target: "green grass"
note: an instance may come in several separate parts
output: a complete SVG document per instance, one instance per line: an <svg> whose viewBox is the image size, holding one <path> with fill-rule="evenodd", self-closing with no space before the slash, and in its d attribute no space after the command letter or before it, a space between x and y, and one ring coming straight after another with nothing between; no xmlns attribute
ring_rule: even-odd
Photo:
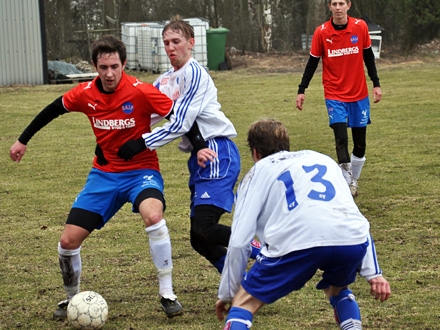
<svg viewBox="0 0 440 330"><path fill-rule="evenodd" d="M366 163L359 183L360 195L356 200L361 210L371 222L371 231L375 240L380 264L392 287L392 298L381 305L369 295L369 285L361 278L352 285L360 306L365 329L436 329L440 321L438 302L440 294L440 151L440 116L438 108L440 85L440 65L436 63L416 64L379 66L384 100L372 106L372 124L368 127ZM72 202L84 183L91 166L95 143L88 119L80 114L67 114L55 120L32 139L21 163L17 164L8 159L9 148L34 116L46 105L70 89L72 85L58 86L16 86L0 88L1 137L0 226L0 329L70 329L68 323L53 321L51 316L57 302L65 298L58 263L57 244ZM81 289L98 291L107 299L110 311L105 329L222 329L223 323L216 319L214 312L219 274L191 248L189 241L189 193L187 187L186 154L177 151L177 141L158 150L164 180L167 205L166 218L170 229L173 248L175 290L186 310L182 317L168 320L159 307L156 275L149 253L148 242L140 216L131 214L131 205L125 205L104 229L95 232L83 244L82 255L83 269ZM213 73L223 110L236 126L239 135L235 139L242 157L242 176L252 165L246 141L246 133L250 123L262 117L271 117L283 121L291 133L291 149L313 149L335 157L333 137L325 110L320 75L316 75L307 91L305 109L301 112L295 109L296 90L302 74L252 74L242 70ZM318 275L301 290L263 308L254 319L254 329L336 329L330 306L322 293L314 288L319 279ZM153 82L155 75L136 73L142 80ZM226 215L221 222L230 223L232 215Z"/></svg>

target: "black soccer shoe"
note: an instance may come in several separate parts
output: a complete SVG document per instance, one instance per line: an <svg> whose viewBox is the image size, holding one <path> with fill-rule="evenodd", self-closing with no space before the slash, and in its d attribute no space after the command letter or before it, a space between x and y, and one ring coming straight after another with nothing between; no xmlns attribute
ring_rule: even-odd
<svg viewBox="0 0 440 330"><path fill-rule="evenodd" d="M67 319L67 309L69 302L69 300L65 300L58 303L57 308L53 314L53 318L56 320L62 320Z"/></svg>
<svg viewBox="0 0 440 330"><path fill-rule="evenodd" d="M183 308L181 304L179 303L177 299L173 300L162 297L161 296L160 304L169 319L180 315L184 313Z"/></svg>

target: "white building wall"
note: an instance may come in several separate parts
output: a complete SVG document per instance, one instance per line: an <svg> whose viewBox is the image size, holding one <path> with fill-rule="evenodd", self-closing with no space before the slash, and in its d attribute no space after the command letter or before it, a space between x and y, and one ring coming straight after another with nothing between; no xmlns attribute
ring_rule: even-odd
<svg viewBox="0 0 440 330"><path fill-rule="evenodd" d="M44 13L39 13L43 8L43 0L0 0L0 85L23 84L42 84L47 83L47 65L45 45L44 22L40 22L40 17L44 17Z"/></svg>

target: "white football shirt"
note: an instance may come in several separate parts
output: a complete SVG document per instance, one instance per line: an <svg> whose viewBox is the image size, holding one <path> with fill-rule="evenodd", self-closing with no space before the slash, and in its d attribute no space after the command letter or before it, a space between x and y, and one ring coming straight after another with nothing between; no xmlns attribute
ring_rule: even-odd
<svg viewBox="0 0 440 330"><path fill-rule="evenodd" d="M264 158L256 163L244 177L238 188L230 241L219 288L219 298L225 302L229 302L238 290L250 253L250 242L256 235L263 246L261 253L268 257L279 257L294 251L323 246L338 246L362 244L369 238L369 223L359 210L352 197L348 186L339 167L334 160L327 156L311 150L305 150L294 152L282 151ZM363 276L374 275L369 273L374 267L364 271ZM375 253L367 253L367 258L375 258ZM370 259L364 266L371 265L375 260Z"/></svg>
<svg viewBox="0 0 440 330"><path fill-rule="evenodd" d="M161 127L154 128L151 133L142 134L149 149L154 150L170 142L179 137L182 137L182 141L179 145L179 149L186 152L191 151L192 147L187 138L183 135L189 131L196 120L201 134L205 140L217 137L225 137L232 138L237 135L236 131L232 123L221 110L221 106L217 99L217 90L212 79L206 70L193 58L191 58L183 67L176 71L172 69L159 77L153 84L155 86L174 101L174 114L170 117L170 121L166 123Z"/></svg>

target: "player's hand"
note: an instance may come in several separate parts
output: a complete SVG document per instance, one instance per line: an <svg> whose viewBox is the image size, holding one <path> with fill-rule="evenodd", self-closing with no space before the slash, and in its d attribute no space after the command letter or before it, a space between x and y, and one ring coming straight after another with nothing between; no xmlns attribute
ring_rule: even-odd
<svg viewBox="0 0 440 330"><path fill-rule="evenodd" d="M297 97L296 102L296 106L298 110L303 110L303 106L305 99L305 94L298 94Z"/></svg>
<svg viewBox="0 0 440 330"><path fill-rule="evenodd" d="M17 140L11 147L10 150L10 158L14 161L18 163L19 163L21 159L26 151L27 146L23 144Z"/></svg>
<svg viewBox="0 0 440 330"><path fill-rule="evenodd" d="M391 291L390 286L386 279L382 276L378 276L368 281L370 283L371 287L371 293L375 298L376 300L380 299L381 302L383 302L388 299L389 299L391 295Z"/></svg>
<svg viewBox="0 0 440 330"><path fill-rule="evenodd" d="M97 143L95 150L95 154L97 157L97 163L101 166L107 165L108 163L107 159L106 159L100 146Z"/></svg>
<svg viewBox="0 0 440 330"><path fill-rule="evenodd" d="M214 162L214 158L217 158L217 153L212 150L208 148L206 148L199 150L197 153L197 159L198 165L205 169L206 165L207 161Z"/></svg>
<svg viewBox="0 0 440 330"><path fill-rule="evenodd" d="M228 304L225 303L219 299L216 304L216 308L215 306L216 315L221 322L224 318L224 314L226 314L229 312L230 308L231 307L227 307Z"/></svg>
<svg viewBox="0 0 440 330"><path fill-rule="evenodd" d="M376 87L374 88L373 89L373 97L374 103L378 103L381 100L382 96L381 88L380 87Z"/></svg>
<svg viewBox="0 0 440 330"><path fill-rule="evenodd" d="M124 143L119 149L117 154L120 158L125 160L126 161L127 161L133 158L134 156L147 149L144 139L141 136L141 138L134 140L129 140Z"/></svg>

